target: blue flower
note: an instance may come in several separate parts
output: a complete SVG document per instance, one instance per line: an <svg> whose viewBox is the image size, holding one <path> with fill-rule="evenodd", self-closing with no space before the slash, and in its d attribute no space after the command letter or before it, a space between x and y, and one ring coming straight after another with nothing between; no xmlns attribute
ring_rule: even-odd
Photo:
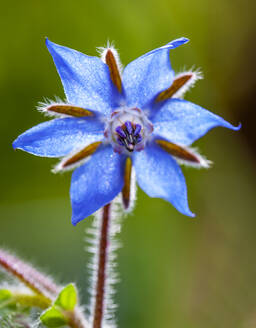
<svg viewBox="0 0 256 328"><path fill-rule="evenodd" d="M169 51L187 42L187 38L180 38L145 54L128 64L122 72L116 50L112 46L102 50L101 58L88 56L74 50L52 43L47 39L46 44L52 56L63 85L66 97L66 102L52 102L42 105L41 110L47 113L58 117L38 125L21 134L14 142L12 146L38 156L53 157L62 157L61 162L56 166L55 171L76 168L72 176L70 195L72 204L72 221L74 225L111 201L121 192L124 207L128 208L131 201L131 192L130 188L133 167L138 184L149 196L168 200L180 213L193 217L188 205L186 183L178 162L199 167L207 167L209 162L188 146L214 127L220 126L235 130L239 129L218 116L190 102L181 99L185 91L201 76L196 72L184 72L176 76L169 61Z"/></svg>

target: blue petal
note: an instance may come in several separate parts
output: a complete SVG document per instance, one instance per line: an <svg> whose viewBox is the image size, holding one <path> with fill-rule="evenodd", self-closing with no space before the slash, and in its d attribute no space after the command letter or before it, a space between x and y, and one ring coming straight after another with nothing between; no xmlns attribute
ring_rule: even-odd
<svg viewBox="0 0 256 328"><path fill-rule="evenodd" d="M187 192L185 180L181 170L176 161L168 154L159 147L158 146L148 145L144 151L138 152L134 155L134 164L136 173L136 177L139 185L150 197L155 197L164 199L168 201L180 212L185 215L193 217L194 215L189 208L187 200Z"/></svg>
<svg viewBox="0 0 256 328"><path fill-rule="evenodd" d="M125 67L122 78L128 105L143 108L147 106L157 94L167 88L172 84L174 76L174 72L171 67L169 56L169 51L189 41L185 38L180 38L169 43L162 47L155 49L133 61Z"/></svg>
<svg viewBox="0 0 256 328"><path fill-rule="evenodd" d="M96 153L92 155L91 159L73 172L70 193L72 205L72 222L75 226L79 222L110 202L121 192L124 182L124 156L118 154L113 152L113 148L110 146L102 146Z"/></svg>
<svg viewBox="0 0 256 328"><path fill-rule="evenodd" d="M154 125L154 133L155 135L166 139L174 143L185 145L189 145L205 134L211 129L215 127L220 126L234 130L239 130L240 126L236 127L227 122L222 118L193 103L184 100L176 99L170 99L163 104L159 109L156 109L156 114L153 116L152 121Z"/></svg>
<svg viewBox="0 0 256 328"><path fill-rule="evenodd" d="M109 115L114 107L120 106L117 102L118 96L118 92L111 81L108 67L100 58L86 55L72 49L58 45L46 39L46 44L48 49L52 56L63 85L67 99L69 103L99 112L105 115Z"/></svg>
<svg viewBox="0 0 256 328"><path fill-rule="evenodd" d="M61 118L59 119L54 119L40 124L28 130L19 136L13 143L13 147L23 150L38 156L51 157L59 157L64 156L75 150L85 146L93 142L100 141L104 138L103 133L104 127L102 123L92 118Z"/></svg>

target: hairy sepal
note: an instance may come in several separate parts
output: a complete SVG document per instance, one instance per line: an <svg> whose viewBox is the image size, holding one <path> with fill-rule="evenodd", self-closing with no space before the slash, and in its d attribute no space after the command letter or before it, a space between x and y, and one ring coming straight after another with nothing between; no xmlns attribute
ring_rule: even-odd
<svg viewBox="0 0 256 328"><path fill-rule="evenodd" d="M200 169L208 169L212 167L213 163L213 162L207 159L206 158L206 157L202 155L198 152L197 148L185 147L186 149L196 157L197 157L198 161L199 162L193 162L182 159L175 156L174 156L177 161L180 165L184 165L195 168Z"/></svg>
<svg viewBox="0 0 256 328"><path fill-rule="evenodd" d="M59 101L57 102L49 100L48 101L39 103L37 110L38 110L46 115L46 116L51 117L59 118L72 117L82 118L85 117L90 117L94 115L95 114L91 111L78 106L73 105L68 103Z"/></svg>
<svg viewBox="0 0 256 328"><path fill-rule="evenodd" d="M123 66L120 60L120 58L118 52L115 47L114 44L109 41L108 40L106 47L98 47L97 50L100 56L101 60L105 63L106 63L106 55L109 50L113 53L115 59L120 73L122 73L123 69Z"/></svg>
<svg viewBox="0 0 256 328"><path fill-rule="evenodd" d="M122 205L123 209L126 214L130 213L133 209L135 205L136 199L136 182L135 171L132 165L132 162L130 158L127 158L126 163L125 174L124 179L125 183L122 192Z"/></svg>
<svg viewBox="0 0 256 328"><path fill-rule="evenodd" d="M176 79L185 75L190 74L191 74L191 78L178 90L173 94L172 98L183 98L186 92L187 92L194 86L197 81L203 79L203 75L200 69L196 69L194 70L193 68L190 70L179 73L175 76L175 80Z"/></svg>
<svg viewBox="0 0 256 328"><path fill-rule="evenodd" d="M72 170L80 166L89 160L93 154L98 148L100 146L101 142L95 142L84 147L79 150L76 150L67 156L62 159L59 164L55 166L52 170L53 173L63 172Z"/></svg>
<svg viewBox="0 0 256 328"><path fill-rule="evenodd" d="M179 164L190 166L196 168L208 168L211 166L212 162L206 159L206 158L199 154L199 152L195 149L187 146L174 144L165 140L155 140L158 145L164 150L175 158Z"/></svg>

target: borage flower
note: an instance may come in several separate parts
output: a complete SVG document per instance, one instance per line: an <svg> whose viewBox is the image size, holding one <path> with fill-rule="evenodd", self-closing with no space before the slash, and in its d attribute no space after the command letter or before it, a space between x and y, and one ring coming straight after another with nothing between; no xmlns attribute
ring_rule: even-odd
<svg viewBox="0 0 256 328"><path fill-rule="evenodd" d="M74 50L58 45L46 40L46 44L52 56L64 87L67 102L47 104L41 108L44 112L59 117L38 125L22 134L14 141L13 146L38 156L53 157L64 157L56 167L55 172L80 166L73 172L71 184L72 221L74 225L111 201L122 191L123 207L128 209L131 202L131 173L134 166L138 185L151 197L162 198L170 202L181 213L190 216L195 216L188 207L186 183L178 162L199 167L207 167L209 162L192 149L188 147L213 127L220 126L235 130L239 129L218 116L190 102L180 99L188 88L200 77L197 72L189 71L176 76L170 64L169 51L187 42L187 38L180 38L145 54L127 65L122 73L116 50L110 47L103 50L101 58L88 56Z"/></svg>

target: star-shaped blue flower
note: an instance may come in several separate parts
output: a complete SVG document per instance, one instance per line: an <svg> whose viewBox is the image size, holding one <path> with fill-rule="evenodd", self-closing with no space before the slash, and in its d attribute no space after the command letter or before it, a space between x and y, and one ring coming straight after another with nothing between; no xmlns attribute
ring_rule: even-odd
<svg viewBox="0 0 256 328"><path fill-rule="evenodd" d="M187 38L180 38L145 54L132 62L121 72L117 52L111 47L104 49L101 58L88 56L74 50L52 43L47 39L46 44L52 56L63 85L67 101L45 104L41 109L49 114L59 117L35 126L21 135L14 141L13 146L38 156L53 157L64 157L54 170L57 171L77 167L73 173L71 185L72 221L74 225L113 200L122 191L124 208L128 208L130 203L131 168L135 168L137 184L151 197L163 198L171 203L181 213L190 216L195 216L188 207L186 183L177 161L205 168L209 162L189 147L195 141L215 126L221 126L235 130L239 129L218 116L190 102L180 99L189 86L200 76L195 72L184 72L176 77L170 64L169 51L187 42Z"/></svg>

